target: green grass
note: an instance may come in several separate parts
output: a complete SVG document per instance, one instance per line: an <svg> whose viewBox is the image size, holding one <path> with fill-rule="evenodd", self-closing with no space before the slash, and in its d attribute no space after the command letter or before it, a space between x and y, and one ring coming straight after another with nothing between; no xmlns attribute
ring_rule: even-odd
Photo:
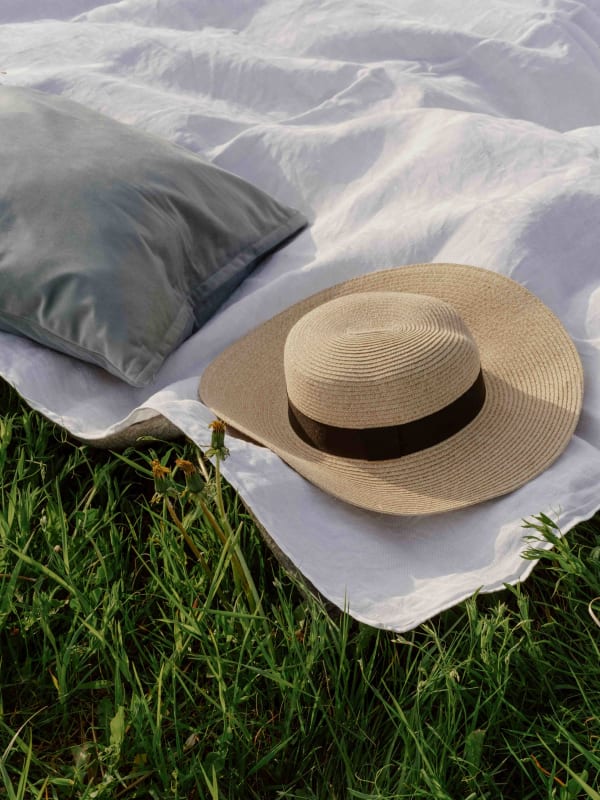
<svg viewBox="0 0 600 800"><path fill-rule="evenodd" d="M193 501L170 497L180 525L175 524L163 500L151 503L155 491L148 450L129 450L122 458L79 445L21 403L4 384L0 387L0 438L0 798L18 798L262 798L438 798L444 800L491 798L597 798L600 762L600 632L588 612L588 603L600 594L600 542L597 522L583 525L542 554L532 577L522 586L491 595L475 597L404 636L375 630L327 609L288 576L268 550L232 489L222 488L227 522L220 516L215 486L204 496L208 517ZM184 442L177 445L153 445L162 463L173 467L176 457L193 460L196 451ZM556 532L541 523L537 535L552 539ZM167 479L179 481L181 470Z"/></svg>

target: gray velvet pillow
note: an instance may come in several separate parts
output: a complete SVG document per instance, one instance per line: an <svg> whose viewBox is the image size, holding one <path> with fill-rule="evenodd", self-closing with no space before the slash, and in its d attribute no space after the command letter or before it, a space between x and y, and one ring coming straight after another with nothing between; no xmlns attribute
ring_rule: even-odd
<svg viewBox="0 0 600 800"><path fill-rule="evenodd" d="M239 178L206 163L188 151L120 123L69 100L21 88L0 86L0 329L29 337L47 346L102 367L136 387L151 381L167 355L207 320L263 256L307 224L303 216Z"/></svg>

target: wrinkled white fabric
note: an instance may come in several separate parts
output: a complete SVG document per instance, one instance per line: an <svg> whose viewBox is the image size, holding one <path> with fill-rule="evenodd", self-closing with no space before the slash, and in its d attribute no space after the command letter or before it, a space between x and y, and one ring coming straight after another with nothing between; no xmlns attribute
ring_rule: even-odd
<svg viewBox="0 0 600 800"><path fill-rule="evenodd" d="M170 139L247 179L310 216L313 225L252 275L213 319L168 360L154 386L135 390L101 371L7 334L0 335L0 372L33 407L82 438L101 437L160 411L200 445L207 443L212 414L195 399L199 377L205 365L229 343L295 301L335 283L379 268L430 261L474 264L509 275L532 290L555 311L573 337L583 360L586 380L584 410L575 436L560 459L538 478L508 496L462 511L430 517L384 517L345 505L313 487L267 450L231 439L226 475L282 550L326 597L370 625L405 631L478 590L491 591L526 577L534 563L523 559L523 519L543 511L557 520L563 532L600 509L600 55L600 0L330 0L120 0L2 0L0 14L0 81L65 95L113 117Z"/></svg>

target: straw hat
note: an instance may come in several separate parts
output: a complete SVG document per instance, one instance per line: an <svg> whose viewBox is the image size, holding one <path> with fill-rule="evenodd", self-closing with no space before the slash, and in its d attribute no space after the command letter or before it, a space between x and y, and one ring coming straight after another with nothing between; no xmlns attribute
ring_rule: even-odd
<svg viewBox="0 0 600 800"><path fill-rule="evenodd" d="M539 299L513 280L481 268L449 264L421 264L376 272L338 284L290 307L225 349L206 369L200 383L200 398L227 424L269 448L316 486L351 504L389 514L428 514L472 505L514 490L547 468L565 448L575 428L582 404L583 374L577 351L558 319Z"/></svg>

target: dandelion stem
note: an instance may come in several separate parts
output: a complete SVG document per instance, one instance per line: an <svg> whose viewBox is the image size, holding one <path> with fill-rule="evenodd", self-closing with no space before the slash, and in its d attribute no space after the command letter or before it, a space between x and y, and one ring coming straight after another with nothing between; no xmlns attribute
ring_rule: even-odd
<svg viewBox="0 0 600 800"><path fill-rule="evenodd" d="M183 536L186 543L203 568L206 574L210 577L210 570L202 554L190 536L188 532L180 520L169 498L164 497L167 509L172 520Z"/></svg>

